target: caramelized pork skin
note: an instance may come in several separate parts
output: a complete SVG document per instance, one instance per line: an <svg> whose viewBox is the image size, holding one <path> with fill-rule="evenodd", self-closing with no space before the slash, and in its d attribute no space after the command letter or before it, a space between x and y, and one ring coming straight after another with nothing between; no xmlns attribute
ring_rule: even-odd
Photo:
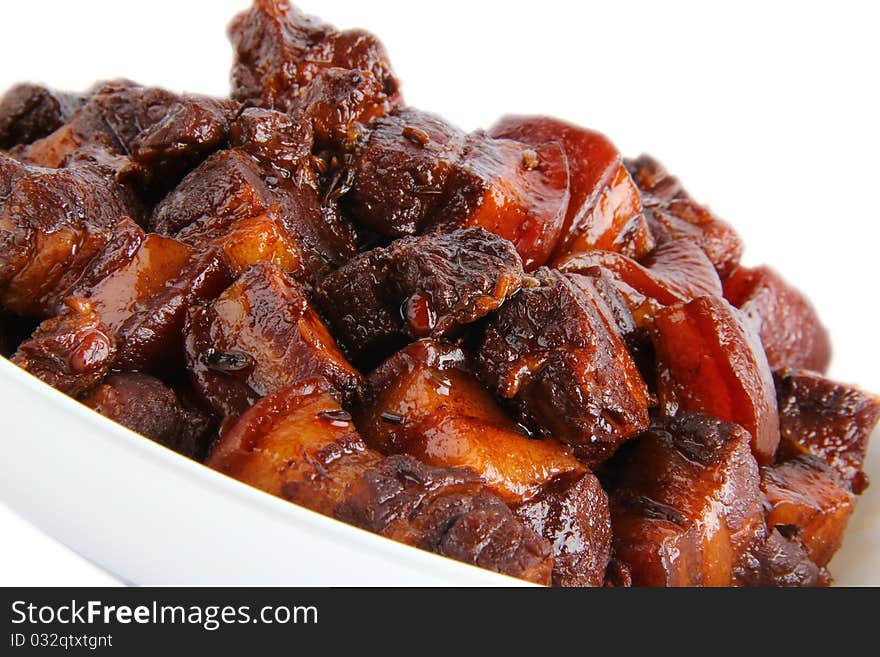
<svg viewBox="0 0 880 657"><path fill-rule="evenodd" d="M174 391L157 378L143 373L125 373L111 375L82 399L83 403L108 418L146 437L186 456L199 460L204 456L216 429L216 421L211 415L195 408L186 406Z"/></svg>
<svg viewBox="0 0 880 657"><path fill-rule="evenodd" d="M463 326L486 316L520 289L523 279L522 261L511 243L481 228L468 228L445 233L435 233L396 240L388 248L376 248L353 259L322 281L317 290L317 301L346 351L358 362L387 355L386 348L412 338L455 336Z"/></svg>
<svg viewBox="0 0 880 657"><path fill-rule="evenodd" d="M859 495L868 487L868 477L862 470L870 436L880 420L880 398L848 385L829 380L814 372L807 371L785 370L775 375L781 434L780 455L787 456L802 454L812 454L826 463Z"/></svg>
<svg viewBox="0 0 880 657"><path fill-rule="evenodd" d="M662 418L623 451L615 476L616 480L610 491L615 558L628 566L634 586L730 586L735 583L739 567L749 550L765 536L764 519L759 481L759 468L750 450L748 432L734 424L720 421L705 415L688 413L675 418Z"/></svg>
<svg viewBox="0 0 880 657"><path fill-rule="evenodd" d="M284 111L294 110L300 93L314 78L331 67L368 72L380 85L389 102L398 102L399 86L384 48L376 37L362 30L339 31L315 18L304 14L286 0L256 0L249 10L238 15L229 26L228 33L236 54L232 72L232 96L243 103Z"/></svg>
<svg viewBox="0 0 880 657"><path fill-rule="evenodd" d="M822 373L827 370L831 357L830 339L815 310L806 297L788 284L774 271L766 267L751 269L741 267L724 281L724 295L731 304L740 309L754 329L760 336L771 369L775 371L785 368L813 370Z"/></svg>
<svg viewBox="0 0 880 657"><path fill-rule="evenodd" d="M555 250L555 257L596 249L622 253L638 259L653 249L654 241L643 215L639 192L622 163L621 155L614 145L602 134L548 116L505 116L488 131L492 137L511 139L537 147L550 143L558 143L563 149L568 159L570 178L570 199L560 239Z"/></svg>
<svg viewBox="0 0 880 657"><path fill-rule="evenodd" d="M268 396L250 408L213 448L206 464L238 479L306 507L404 543L516 577L549 585L553 560L548 542L523 525L498 498L488 492L477 475L464 469L430 467L407 455L384 457L366 446L356 432L350 416L339 406L336 393L326 382L318 379L307 379Z"/></svg>
<svg viewBox="0 0 880 657"><path fill-rule="evenodd" d="M230 286L209 304L189 306L184 332L187 363L195 388L219 416L230 419L238 416L259 399L304 378L318 376L329 379L348 400L360 385L360 375L346 360L310 302L303 288L275 265L263 263L251 266Z"/></svg>
<svg viewBox="0 0 880 657"><path fill-rule="evenodd" d="M29 84L18 84L7 90L0 100L0 149L9 150L16 146L26 145L50 134L67 122L73 112L81 106L85 99L79 95L55 92L39 85Z"/></svg>
<svg viewBox="0 0 880 657"><path fill-rule="evenodd" d="M507 400L520 421L539 435L577 446L586 463L595 464L607 459L626 440L642 431L648 424L648 403L645 383L618 333L617 320L592 276L565 274L546 269L535 272L538 285L524 288L497 311L487 326L479 352L478 365L482 380L501 398Z"/></svg>
<svg viewBox="0 0 880 657"><path fill-rule="evenodd" d="M693 201L684 189L678 179L672 176L655 160L649 156L643 155L634 160L625 160L625 165L641 193L646 218L652 234L658 243L680 238L692 240L702 248L713 263L723 279L736 269L743 250L742 241L730 225L714 216L709 210Z"/></svg>
<svg viewBox="0 0 880 657"><path fill-rule="evenodd" d="M72 297L67 299L60 314L41 323L32 336L21 344L11 359L13 363L69 396L77 397L101 382L107 375L116 355L116 341L111 330L102 322L100 316L86 299Z"/></svg>
<svg viewBox="0 0 880 657"><path fill-rule="evenodd" d="M766 358L757 337L740 317L738 312L721 298L705 296L665 308L655 315L652 337L657 360L659 401L663 414L674 415L680 411L699 411L739 424L752 435L752 449L759 464L772 464L779 441L779 424L774 383Z"/></svg>

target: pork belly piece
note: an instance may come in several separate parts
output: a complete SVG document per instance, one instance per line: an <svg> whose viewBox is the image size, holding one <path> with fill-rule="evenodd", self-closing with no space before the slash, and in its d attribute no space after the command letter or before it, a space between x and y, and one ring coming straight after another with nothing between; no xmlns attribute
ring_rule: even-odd
<svg viewBox="0 0 880 657"><path fill-rule="evenodd" d="M196 390L219 416L233 420L259 399L303 379L316 376L326 378L335 385L344 399L349 400L360 384L360 375L346 360L310 302L303 288L275 265L262 263L250 267L230 286L208 305L192 305L187 312L185 339L187 364Z"/></svg>
<svg viewBox="0 0 880 657"><path fill-rule="evenodd" d="M626 449L617 465L616 482L610 492L615 558L627 566L634 586L729 586L733 584L740 564L754 543L764 538L764 517L760 492L759 468L750 450L749 433L737 425L700 414L687 413L675 418L660 418Z"/></svg>
<svg viewBox="0 0 880 657"><path fill-rule="evenodd" d="M384 458L364 444L347 414L338 403L335 389L325 380L307 379L268 396L249 409L212 449L206 464L242 481L306 507L398 541L502 573L549 585L552 565L549 543L518 521L499 499L487 491L476 474L463 469L430 467L409 456L399 455Z"/></svg>
<svg viewBox="0 0 880 657"><path fill-rule="evenodd" d="M557 143L563 148L568 160L570 176L570 200L561 237L555 252L556 258L569 254L595 249L617 252L639 259L653 248L654 241L642 212L640 194L623 164L619 151L604 135L555 118L544 116L505 116L488 131L492 137L512 139L537 147L547 143Z"/></svg>
<svg viewBox="0 0 880 657"><path fill-rule="evenodd" d="M596 250L570 255L557 262L558 269L563 272L584 273L597 266L610 274L621 297L625 299L637 325L644 327L650 326L654 314L663 307L703 296L722 296L722 284L711 262L697 245L687 240L673 240L660 245L639 262L619 253Z"/></svg>
<svg viewBox="0 0 880 657"><path fill-rule="evenodd" d="M90 164L83 164L62 170L52 170L21 164L0 152L0 304L17 314L44 319L52 314L70 280L83 272L91 261L115 236L119 222L125 217L137 217L140 211L137 203L129 193L101 168Z"/></svg>
<svg viewBox="0 0 880 657"><path fill-rule="evenodd" d="M786 368L814 370L823 373L827 370L831 357L830 339L815 310L807 298L797 290L789 285L774 271L766 267L751 269L741 267L724 280L724 295L731 304L739 308L760 336L770 367L774 371Z"/></svg>
<svg viewBox="0 0 880 657"><path fill-rule="evenodd" d="M830 576L825 569L818 566L812 561L799 541L786 538L776 529L772 529L764 540L759 540L747 554L745 560L741 565L737 574L737 585L749 586L800 587L827 586L830 582Z"/></svg>
<svg viewBox="0 0 880 657"><path fill-rule="evenodd" d="M204 457L217 423L209 413L185 405L175 392L158 379L150 375L141 373L124 373L112 375L82 399L82 403L108 418L148 438L190 458L200 460Z"/></svg>
<svg viewBox="0 0 880 657"><path fill-rule="evenodd" d="M391 102L399 100L398 83L383 45L374 35L359 29L339 31L315 18L304 14L286 0L256 0L250 9L236 16L229 27L228 34L236 54L232 72L232 96L243 103L284 111L292 110L303 88L318 75L330 67L370 72Z"/></svg>
<svg viewBox="0 0 880 657"><path fill-rule="evenodd" d="M646 385L619 335L614 314L599 289L596 277L563 273L541 268L534 274L538 285L524 288L497 311L488 324L479 351L478 367L483 380L500 398L508 400L519 421L539 435L577 446L582 457L593 466L608 458L624 441L646 429L648 422Z"/></svg>
<svg viewBox="0 0 880 657"><path fill-rule="evenodd" d="M441 200L451 170L460 157L464 148L465 134L436 115L409 108L402 108L373 123L365 140L354 156L352 167L352 188L343 198L344 206L358 222L381 235L390 238L412 235L422 231L433 209Z"/></svg>
<svg viewBox="0 0 880 657"><path fill-rule="evenodd" d="M354 258L323 280L316 292L316 299L343 347L357 361L380 359L388 354L385 348L413 339L455 335L461 327L487 315L520 289L524 276L521 259L511 243L480 227L399 239L386 248L376 248Z"/></svg>
<svg viewBox="0 0 880 657"><path fill-rule="evenodd" d="M766 517L768 527L777 529L786 536L795 538L802 544L811 560L820 567L825 567L840 546L846 526L855 506L855 496L831 468L818 458L811 455L800 455L773 466L761 468L761 487L766 498L767 510Z"/></svg>
<svg viewBox="0 0 880 657"><path fill-rule="evenodd" d="M366 400L357 416L357 423L366 443L384 454L407 453L430 465L468 468L481 476L491 491L509 503L520 503L532 497L550 480L563 473L583 473L584 468L565 447L554 441L531 439L526 431L505 415L492 396L469 370L466 355L460 348L432 340L419 340L400 351L370 374L367 381Z"/></svg>
<svg viewBox="0 0 880 657"><path fill-rule="evenodd" d="M100 316L85 299L73 297L67 299L60 314L41 323L31 337L21 343L11 358L12 362L65 394L76 397L92 388L103 380L107 375L116 355L116 342L112 332L101 320Z"/></svg>
<svg viewBox="0 0 880 657"><path fill-rule="evenodd" d="M880 419L880 398L848 385L829 380L813 372L786 370L775 375L781 435L780 454L790 456L801 453L814 455L833 468L842 479L848 483L856 494L861 494L868 486L868 478L862 469L870 438Z"/></svg>
<svg viewBox="0 0 880 657"><path fill-rule="evenodd" d="M100 84L91 93L86 103L71 116L68 122L46 137L33 143L22 151L23 158L31 163L46 167L60 167L80 157L89 158L102 151L111 156L117 156L117 174L121 180L131 181L144 190L166 189L211 152L218 149L226 140L230 124L241 109L235 101L188 94L178 94L157 88L143 87L127 80L118 80Z"/></svg>
<svg viewBox="0 0 880 657"><path fill-rule="evenodd" d="M775 389L771 372L758 338L733 307L721 298L704 296L665 308L655 315L652 338L657 360L659 401L663 414L674 415L680 411L700 411L740 425L752 435L752 452L760 464L772 464L779 441L779 424Z"/></svg>
<svg viewBox="0 0 880 657"><path fill-rule="evenodd" d="M299 263L295 276L311 284L356 254L356 235L352 227L340 217L336 203L322 198L316 175L309 167L301 166L288 178L277 168L266 169L253 157L239 150L228 150L214 154L189 174L153 211L150 224L156 232L173 235L183 242L196 246L225 233L235 222L272 212L281 221L290 242L296 246Z"/></svg>
<svg viewBox="0 0 880 657"><path fill-rule="evenodd" d="M553 586L578 587L603 585L611 554L612 536L608 498L595 475L588 472L562 475L548 482L536 496L521 504L514 507L514 511L524 524L551 542L554 559L553 572Z"/></svg>
<svg viewBox="0 0 880 657"><path fill-rule="evenodd" d="M297 274L303 270L303 260L300 247L288 230L279 214L277 206L273 206L268 212L251 218L238 220L224 230L219 229L200 236L200 243L216 245L221 248L227 257L235 275L239 275L251 265L262 263L274 264L289 274Z"/></svg>
<svg viewBox="0 0 880 657"><path fill-rule="evenodd" d="M47 136L67 122L72 114L82 105L85 99L79 95L56 92L39 85L26 83L16 85L7 90L0 101L0 149L9 150L16 146L29 144L38 139Z"/></svg>
<svg viewBox="0 0 880 657"><path fill-rule="evenodd" d="M289 176L293 174L307 162L311 156L314 144L314 129L308 119L277 111L259 108L246 108L230 126L230 144L235 150L249 155L258 161L262 166L275 169Z"/></svg>
<svg viewBox="0 0 880 657"><path fill-rule="evenodd" d="M681 238L692 240L700 246L715 266L722 279L731 274L738 264L743 250L742 241L730 225L714 216L707 208L696 203L686 192L677 178L673 177L655 160L649 156L643 155L634 160L625 160L625 165L641 193L644 210L652 235L658 243Z"/></svg>

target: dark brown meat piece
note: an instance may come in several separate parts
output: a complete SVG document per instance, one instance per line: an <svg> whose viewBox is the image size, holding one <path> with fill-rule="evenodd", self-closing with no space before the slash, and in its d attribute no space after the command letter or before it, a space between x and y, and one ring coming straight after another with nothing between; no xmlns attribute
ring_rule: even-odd
<svg viewBox="0 0 880 657"><path fill-rule="evenodd" d="M410 108L402 108L372 124L370 132L354 158L351 190L344 198L345 206L356 220L383 236L392 238L415 234L423 229L429 216L441 200L451 169L461 156L464 146L465 134L435 115Z"/></svg>
<svg viewBox="0 0 880 657"><path fill-rule="evenodd" d="M329 68L340 68L368 72L378 81L386 95L393 101L399 100L398 84L384 48L376 37L362 30L339 31L315 18L304 14L285 0L256 0L249 10L238 15L227 30L236 55L232 73L232 96L244 103L290 112L303 88L319 74Z"/></svg>
<svg viewBox="0 0 880 657"><path fill-rule="evenodd" d="M615 557L629 568L634 586L729 586L734 583L737 571L750 548L764 536L764 518L760 493L759 469L750 451L748 432L736 425L699 414L685 414L676 418L662 418L628 447L617 466L616 483L610 491Z"/></svg>
<svg viewBox="0 0 880 657"><path fill-rule="evenodd" d="M819 459L811 455L800 455L771 467L764 467L761 471L761 487L766 498L768 527L778 529L786 535L796 538L802 544L811 560L820 567L826 566L841 544L846 526L855 506L855 497L832 469Z"/></svg>
<svg viewBox="0 0 880 657"><path fill-rule="evenodd" d="M470 371L465 354L460 348L432 340L420 340L400 351L369 375L365 401L355 419L366 443L384 454L407 453L433 466L466 468L480 475L490 490L508 503L522 503L537 494L545 484L562 473L582 474L585 469L565 447L554 441L531 439L525 431L506 415L491 395Z"/></svg>
<svg viewBox="0 0 880 657"><path fill-rule="evenodd" d="M113 240L120 220L128 216L137 217L139 209L131 195L100 168L88 163L56 171L20 164L0 152L0 303L17 314L42 318L52 314L71 277L75 278L87 268L91 259Z"/></svg>
<svg viewBox="0 0 880 657"><path fill-rule="evenodd" d="M60 314L41 323L32 336L21 344L11 359L14 363L55 388L73 397L77 397L101 382L107 375L116 355L116 342L111 331L102 322L100 316L85 299L70 297L66 302Z"/></svg>
<svg viewBox="0 0 880 657"><path fill-rule="evenodd" d="M514 507L515 514L528 527L551 542L554 557L553 586L579 587L588 586L602 586L611 555L612 533L608 499L597 478L591 473L562 475L546 484L537 495L521 505Z"/></svg>
<svg viewBox="0 0 880 657"><path fill-rule="evenodd" d="M740 425L752 435L752 449L759 464L772 464L779 441L779 425L775 389L771 372L757 336L744 322L737 311L721 298L704 296L691 301L667 307L655 315L652 336L658 367L658 392L661 410L665 415L674 415L680 411L700 411Z"/></svg>
<svg viewBox="0 0 880 657"><path fill-rule="evenodd" d="M298 118L282 112L258 108L246 108L230 126L230 143L236 150L250 155L263 165L291 175L304 165L311 156L314 143L314 130L309 120L303 117Z"/></svg>
<svg viewBox="0 0 880 657"><path fill-rule="evenodd" d="M251 267L209 305L191 305L188 311L185 333L187 363L196 389L220 417L234 419L259 399L306 378L318 376L329 379L345 399L350 399L360 384L360 375L346 360L310 302L303 288L276 266L269 264L259 264Z"/></svg>
<svg viewBox="0 0 880 657"><path fill-rule="evenodd" d="M266 397L246 412L211 451L207 464L244 482L311 509L399 541L506 574L548 585L553 561L547 541L522 525L502 502L485 490L478 476L464 469L429 467L408 456L383 457L366 446L356 432L348 414L339 406L334 388L325 381L310 378Z"/></svg>
<svg viewBox="0 0 880 657"><path fill-rule="evenodd" d="M618 333L614 314L603 298L593 277L541 269L535 273L539 285L524 288L500 308L487 326L479 353L479 370L484 381L503 399L507 399L521 422L540 435L578 446L584 459L592 465L605 460L626 440L642 431L648 424L646 385Z"/></svg>
<svg viewBox="0 0 880 657"><path fill-rule="evenodd" d="M113 374L100 385L89 393L81 402L108 418L148 438L188 457L199 460L204 457L216 426L215 420L208 414L197 409L185 407L173 390L154 377L141 373Z"/></svg>
<svg viewBox="0 0 880 657"><path fill-rule="evenodd" d="M559 270L564 272L585 273L595 266L606 270L612 277L619 293L625 299L637 325L644 327L649 327L655 313L665 306L693 299L700 296L721 296L722 286L714 267L700 248L689 240L675 240L661 244L639 262L619 253L598 250L574 254L559 261L557 265Z"/></svg>
<svg viewBox="0 0 880 657"><path fill-rule="evenodd" d="M492 137L512 139L537 147L547 143L557 143L564 149L569 163L571 196L561 237L555 251L555 258L594 249L617 252L639 259L653 248L654 241L643 215L639 192L622 163L621 155L615 146L602 134L548 116L505 116L488 131Z"/></svg>
<svg viewBox="0 0 880 657"><path fill-rule="evenodd" d="M642 194L642 202L651 232L658 243L681 238L692 240L700 246L715 266L722 279L731 274L738 264L743 250L742 241L730 225L714 216L709 210L693 201L684 189L678 179L672 176L654 159L645 154L634 160L626 160L625 165Z"/></svg>
<svg viewBox="0 0 880 657"><path fill-rule="evenodd" d="M522 262L512 244L481 228L468 228L445 233L437 233L395 240L388 248L376 248L351 260L325 279L317 289L317 301L341 343L352 357L359 361L387 356L384 347L397 344L408 338L454 336L462 326L478 320L497 308L521 287L523 276Z"/></svg>
<svg viewBox="0 0 880 657"><path fill-rule="evenodd" d="M800 587L824 586L830 583L827 571L818 567L809 557L799 541L786 538L776 529L772 529L765 540L758 541L746 557L737 574L737 584L747 586Z"/></svg>
<svg viewBox="0 0 880 657"><path fill-rule="evenodd" d="M50 134L64 124L83 103L85 99L79 95L55 92L41 86L32 84L19 84L7 90L0 101L0 149L9 150L15 146L26 145Z"/></svg>
<svg viewBox="0 0 880 657"><path fill-rule="evenodd" d="M829 380L813 372L786 370L775 375L781 434L780 454L790 456L800 453L815 455L834 469L856 494L861 494L868 486L868 478L862 469L871 435L880 420L880 398L850 386Z"/></svg>
<svg viewBox="0 0 880 657"><path fill-rule="evenodd" d="M788 284L772 270L766 267L751 269L741 267L724 281L724 295L732 305L740 309L761 339L771 368L775 371L785 368L814 370L823 373L827 370L831 357L830 339L815 310L806 297Z"/></svg>

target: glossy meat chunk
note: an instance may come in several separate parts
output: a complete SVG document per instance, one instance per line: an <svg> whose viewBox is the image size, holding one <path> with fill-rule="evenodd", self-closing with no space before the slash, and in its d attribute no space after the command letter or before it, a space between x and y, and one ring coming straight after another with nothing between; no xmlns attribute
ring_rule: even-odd
<svg viewBox="0 0 880 657"><path fill-rule="evenodd" d="M649 326L654 314L663 307L681 302L689 301L700 296L721 296L722 289L721 282L712 264L698 246L687 240L673 240L660 245L639 262L619 253L595 250L568 256L557 263L558 269L563 272L586 273L592 268L601 268L610 274L620 295L624 298L637 324L644 327Z"/></svg>
<svg viewBox="0 0 880 657"><path fill-rule="evenodd" d="M226 433L210 453L207 464L242 481L316 511L415 546L518 577L548 584L552 563L547 542L523 526L498 499L486 492L477 476L465 470L429 467L408 456L395 456L385 459L362 442L349 416L339 405L331 385L319 379L306 379L259 401Z"/></svg>
<svg viewBox="0 0 880 657"><path fill-rule="evenodd" d="M823 586L830 583L830 577L824 569L819 567L811 560L798 540L786 538L776 529L771 529L766 539L757 542L747 554L745 560L737 574L737 584L747 586L802 587Z"/></svg>
<svg viewBox="0 0 880 657"><path fill-rule="evenodd" d="M696 203L686 192L677 178L673 177L654 159L645 154L634 160L626 160L625 164L642 195L642 202L651 232L658 243L680 238L692 240L702 248L723 278L732 273L738 264L743 248L742 241L730 225L714 216L707 208Z"/></svg>
<svg viewBox="0 0 880 657"><path fill-rule="evenodd" d="M18 84L7 90L0 100L0 149L8 150L19 145L26 145L51 133L64 124L75 110L84 103L84 98L78 95L55 92L44 87L32 84Z"/></svg>
<svg viewBox="0 0 880 657"><path fill-rule="evenodd" d="M12 362L64 393L74 397L78 396L95 386L107 375L116 355L116 343L113 334L101 320L100 316L85 299L73 297L67 300L60 314L41 323L32 336L21 344L11 358Z"/></svg>
<svg viewBox="0 0 880 657"><path fill-rule="evenodd" d="M767 464L773 461L779 441L779 424L774 383L766 358L757 337L741 318L738 312L722 299L708 296L665 308L655 315L652 336L658 366L658 392L662 411L669 416L681 411L700 411L740 425L752 435L752 452L760 464Z"/></svg>
<svg viewBox="0 0 880 657"><path fill-rule="evenodd" d="M367 383L366 401L357 417L357 423L366 443L384 454L407 453L430 465L468 468L481 476L490 490L508 503L522 502L532 497L550 480L560 474L584 472L584 468L565 448L553 441L535 440L504 414L491 395L469 371L464 352L459 348L431 340L421 340L410 345L395 355L370 374Z"/></svg>
<svg viewBox="0 0 880 657"><path fill-rule="evenodd" d="M811 454L819 458L836 471L840 477L850 485L855 493L860 494L868 485L868 479L862 469L870 438L880 419L880 398L848 385L829 380L813 372L787 370L776 374L776 386L779 412L781 439L780 452L784 455Z"/></svg>
<svg viewBox="0 0 880 657"><path fill-rule="evenodd" d="M355 219L380 235L391 238L415 234L422 231L434 209L441 201L450 172L464 149L465 134L435 115L410 108L402 108L372 124L365 141L354 156L351 191L343 198L345 206Z"/></svg>
<svg viewBox="0 0 880 657"><path fill-rule="evenodd" d="M567 157L559 144L549 143L532 148L521 142L504 139L494 139L480 132L467 136L462 154L451 170L443 192L427 224L431 228L449 229L468 226L481 226L513 243L522 258L525 269L530 272L548 261L561 236L569 201L569 174Z"/></svg>
<svg viewBox="0 0 880 657"><path fill-rule="evenodd" d="M537 147L549 143L557 143L563 148L568 160L570 175L570 199L560 240L556 249L556 257L593 249L619 252L637 259L650 251L654 244L653 239L643 216L640 195L624 166L619 152L613 144L602 134L548 116L505 116L488 131L492 137L512 139Z"/></svg>
<svg viewBox="0 0 880 657"><path fill-rule="evenodd" d="M740 309L760 337L771 368L774 372L783 368L806 369L822 372L827 370L831 357L830 339L815 310L806 297L788 284L774 271L766 267L751 269L741 267L724 281L724 295L732 305Z"/></svg>
<svg viewBox="0 0 880 657"><path fill-rule="evenodd" d="M761 486L767 502L767 525L799 540L812 561L821 567L825 567L840 546L846 526L855 506L855 497L832 469L819 459L811 455L801 455L771 467L763 467L761 473Z"/></svg>
<svg viewBox="0 0 880 657"><path fill-rule="evenodd" d="M76 277L86 269L90 260L102 250L114 237L119 221L126 216L136 217L139 212L137 204L128 192L97 166L86 164L61 170L51 170L20 164L0 152L0 304L17 313L35 317L46 317L51 314L71 277Z"/></svg>
<svg viewBox="0 0 880 657"><path fill-rule="evenodd" d="M615 556L629 568L634 586L731 586L734 582L739 565L752 545L764 536L764 519L760 493L759 470L749 448L750 436L742 427L701 414L685 414L675 418L661 418L629 447L617 467L616 483L610 492Z"/></svg>
<svg viewBox="0 0 880 657"><path fill-rule="evenodd" d="M509 401L519 421L540 435L580 447L587 462L594 464L608 458L622 442L642 431L648 424L646 387L636 366L618 334L612 311L599 292L594 277L542 269L534 273L539 285L524 288L499 309L487 326L479 353L479 367L482 378L498 396Z"/></svg>
<svg viewBox="0 0 880 657"><path fill-rule="evenodd" d="M186 236L198 244L213 244L221 248L227 257L235 275L239 275L251 265L262 263L274 264L286 272L293 274L302 271L302 255L299 246L287 230L277 210L273 206L267 213L234 222L226 230L222 229L199 235L199 240L193 240L193 235Z"/></svg>
<svg viewBox="0 0 880 657"><path fill-rule="evenodd" d="M320 376L333 382L342 397L349 398L360 384L360 375L346 360L309 301L303 288L276 266L265 263L251 266L227 289L208 305L191 305L188 310L185 331L187 365L197 391L221 417L235 418L259 399L306 378Z"/></svg>
<svg viewBox="0 0 880 657"><path fill-rule="evenodd" d="M398 96L398 84L383 46L376 37L362 30L339 31L315 18L304 14L286 0L256 0L249 10L238 15L227 30L235 52L232 74L232 96L247 104L285 111L292 109L301 90L319 74L329 68L338 68L367 71L377 80L388 97L395 100Z"/></svg>
<svg viewBox="0 0 880 657"><path fill-rule="evenodd" d="M314 130L309 120L303 116L298 118L282 112L258 108L246 108L230 126L230 143L237 151L250 155L264 166L276 169L289 175L303 166L311 155L314 142Z"/></svg>
<svg viewBox="0 0 880 657"><path fill-rule="evenodd" d="M608 498L596 477L591 473L562 475L547 483L536 496L513 508L515 513L525 525L546 538L551 542L554 557L553 586L602 586L611 555L612 535Z"/></svg>
<svg viewBox="0 0 880 657"><path fill-rule="evenodd" d="M388 355L383 348L409 338L452 336L464 325L482 318L497 308L521 287L524 274L520 257L510 243L481 228L468 228L445 233L435 233L396 240L386 248L376 248L353 259L322 281L317 290L317 301L341 343L352 357L361 360Z"/></svg>
<svg viewBox="0 0 880 657"><path fill-rule="evenodd" d="M209 414L194 408L186 407L172 389L155 377L141 373L112 374L100 385L83 398L83 403L108 418L150 439L184 455L198 460L203 457L216 429L214 420Z"/></svg>

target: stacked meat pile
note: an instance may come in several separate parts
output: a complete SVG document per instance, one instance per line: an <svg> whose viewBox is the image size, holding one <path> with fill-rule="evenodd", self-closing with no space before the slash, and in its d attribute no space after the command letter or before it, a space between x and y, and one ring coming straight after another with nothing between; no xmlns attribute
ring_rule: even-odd
<svg viewBox="0 0 880 657"><path fill-rule="evenodd" d="M361 30L337 31L280 0L258 0L228 30L235 50L231 99L218 99L147 88L123 79L98 84L85 94L63 94L30 84L12 88L0 103L0 342L15 363L93 409L179 452L292 502L406 543L534 582L559 585L815 585L829 582L826 566L840 543L857 496L867 485L862 466L870 433L880 417L879 399L822 377L830 356L829 339L807 300L770 269L739 266L742 244L733 229L690 198L677 180L649 156L627 161L602 134L547 117L507 116L489 130L466 134L437 116L406 105L381 42Z"/></svg>

